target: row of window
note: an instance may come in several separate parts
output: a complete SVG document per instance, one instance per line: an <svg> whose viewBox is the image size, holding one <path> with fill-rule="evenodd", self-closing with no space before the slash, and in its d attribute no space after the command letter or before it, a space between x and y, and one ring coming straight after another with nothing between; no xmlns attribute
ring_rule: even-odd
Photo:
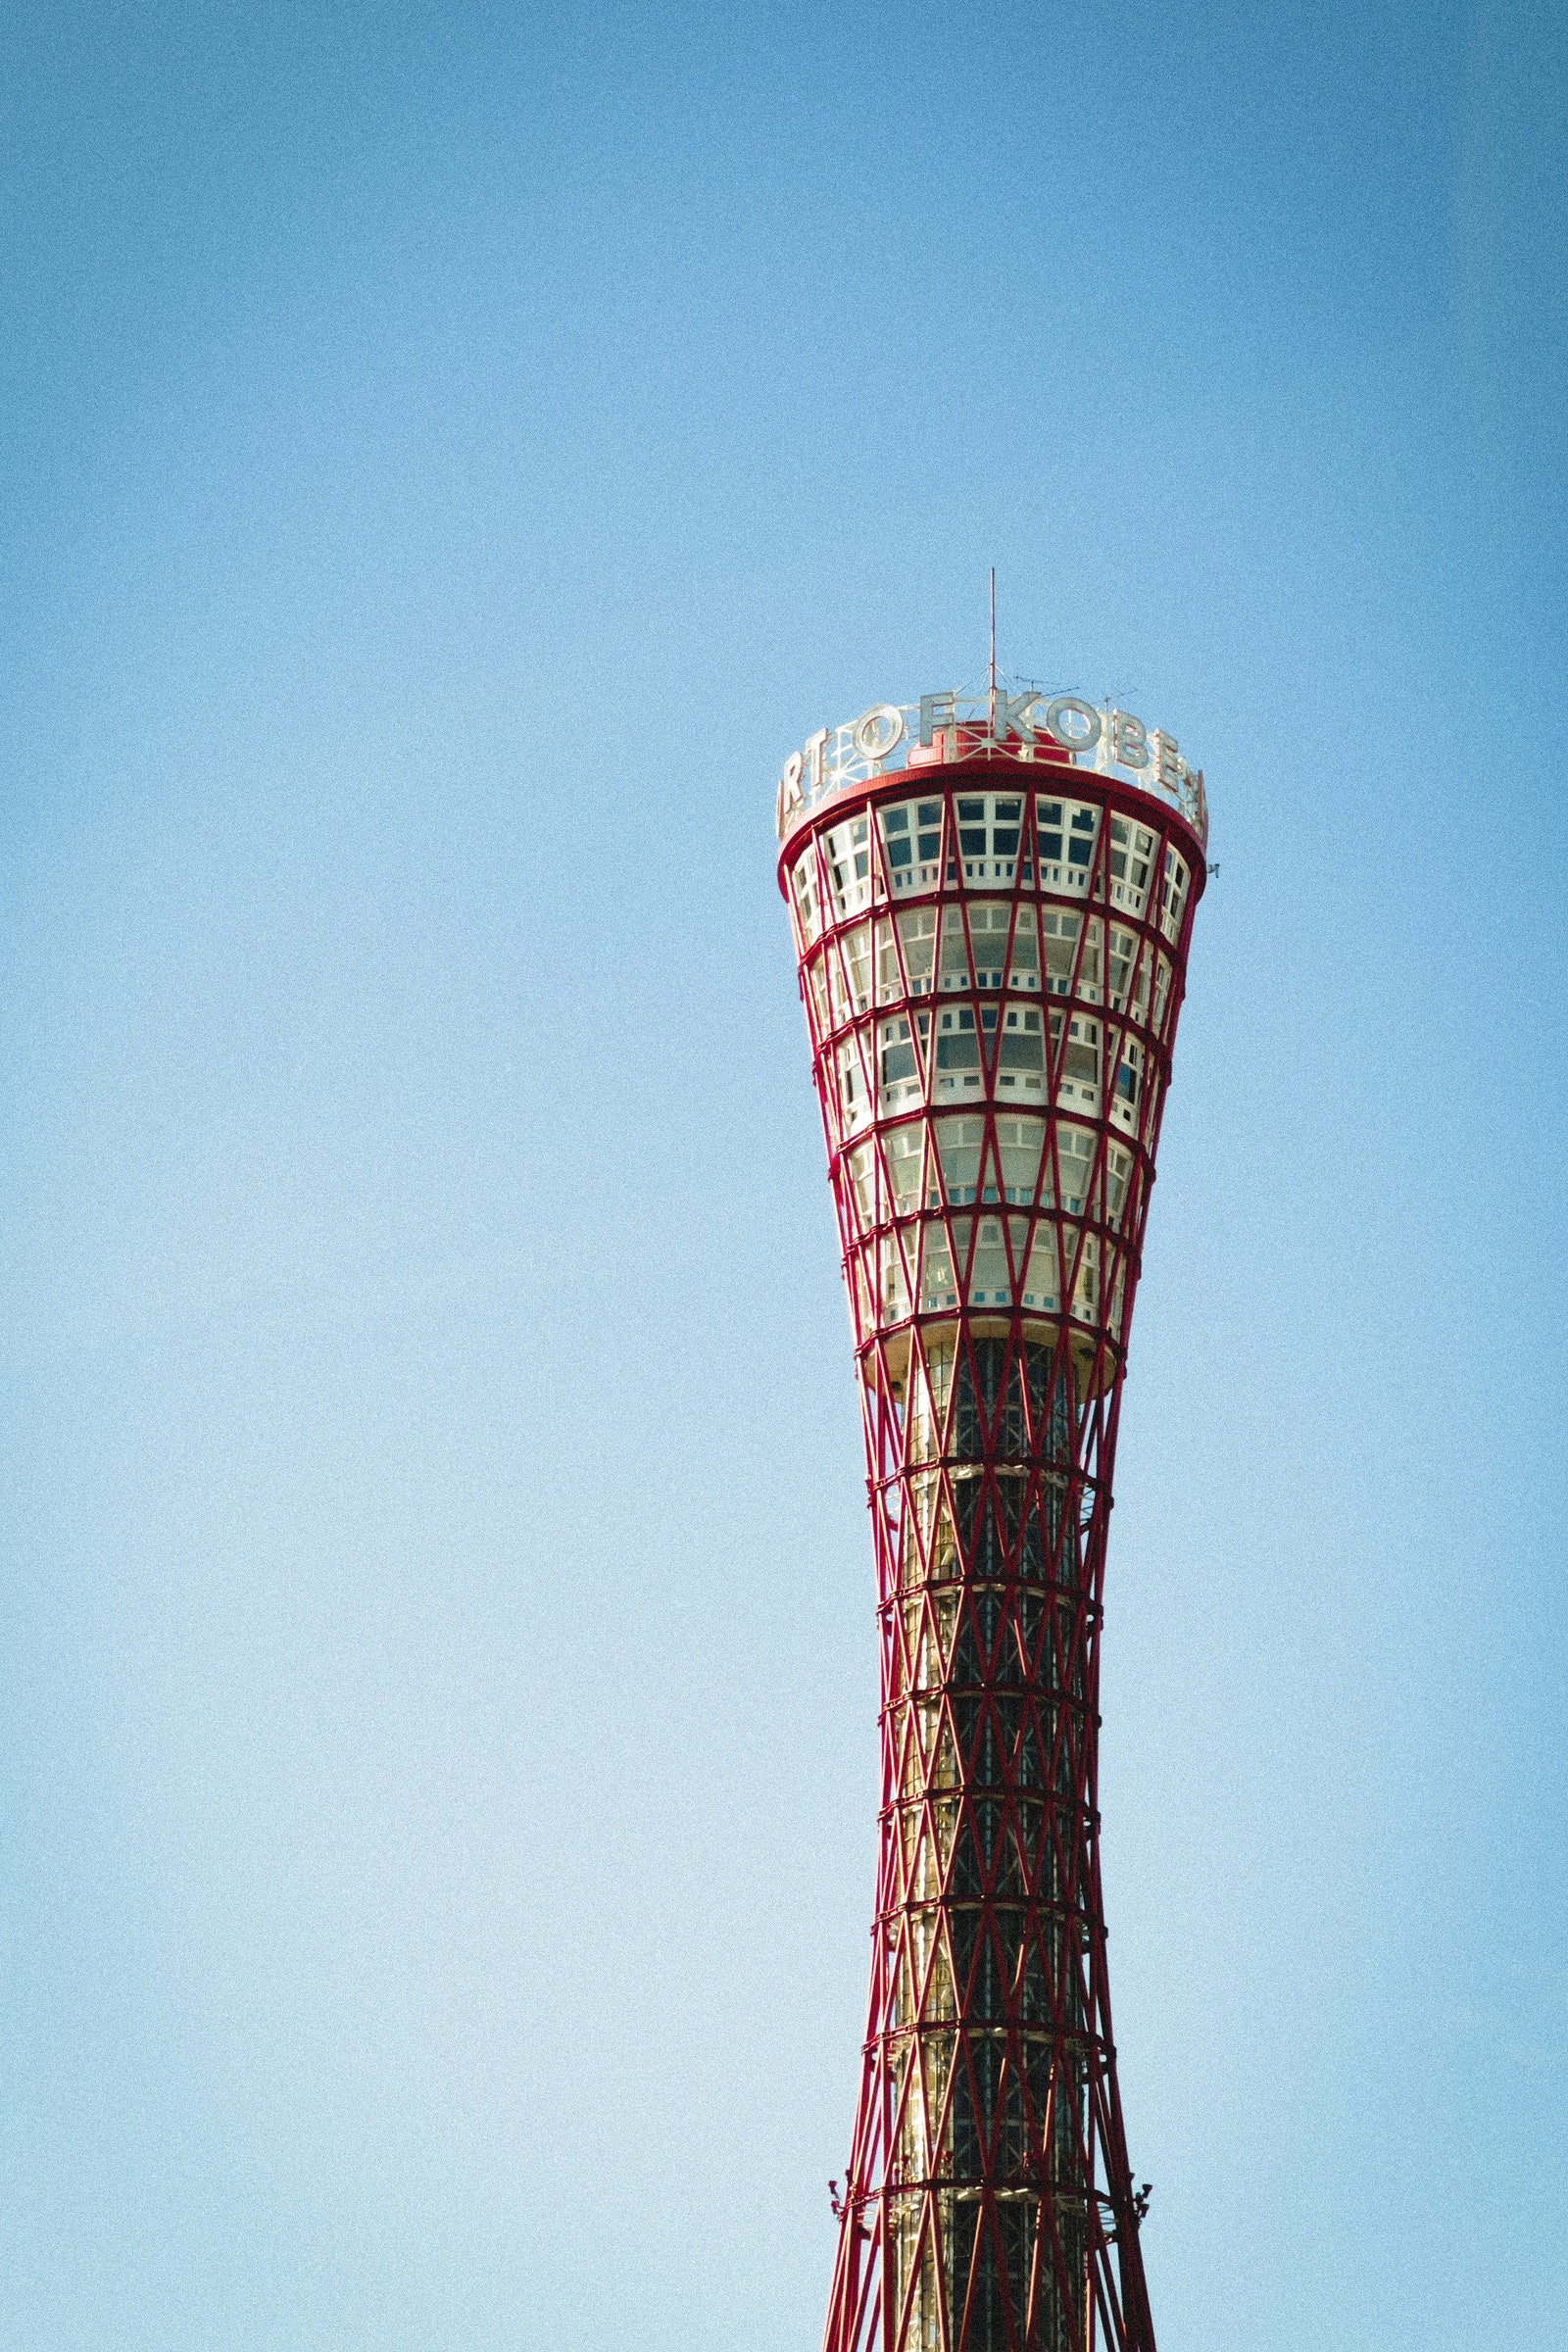
<svg viewBox="0 0 1568 2352"><path fill-rule="evenodd" d="M1171 1002L1172 960L1148 934L1113 921L1108 926L1108 971L1105 956L1107 926L1105 917L999 899L978 899L945 906L922 906L862 921L826 943L807 966L819 1036L879 1004L934 993L1001 989L1077 998L1098 1006L1108 976L1110 1008L1160 1034Z"/></svg>
<svg viewBox="0 0 1568 2352"><path fill-rule="evenodd" d="M1004 1003L956 1005L893 1016L876 1024L873 1041L868 1030L854 1031L838 1045L835 1055L837 1126L841 1139L880 1118L892 1117L929 1099L936 1107L967 1100L1061 1104L1100 1115L1103 1078L1102 1021L1087 1015ZM1136 1133L1147 1066L1146 1049L1137 1037L1116 1029L1102 1042L1115 1058L1108 1116L1127 1133Z"/></svg>
<svg viewBox="0 0 1568 2352"><path fill-rule="evenodd" d="M895 894L937 889L946 883L990 884L1020 881L1062 892L1089 892L1102 814L1098 804L992 793L956 797L947 823L940 798L884 807L877 811L886 885ZM873 874L870 818L863 809L821 835L826 899L839 920L869 905L881 878ZM1158 834L1135 820L1114 813L1110 816L1109 880L1112 903L1140 916L1146 911L1160 854ZM814 940L821 925L814 853L808 843L794 867L796 905L804 941ZM1166 889L1160 923L1171 940L1177 935L1190 878L1186 861L1169 847L1163 859Z"/></svg>
<svg viewBox="0 0 1568 2352"><path fill-rule="evenodd" d="M1068 1120L1057 1120L1051 1131L1043 1118L997 1115L989 1146L985 1119L975 1116L939 1115L929 1122L909 1121L856 1146L848 1155L849 1196L860 1232L926 1206L1002 1203L1064 1208L1072 1216L1087 1214L1119 1230L1131 1198L1136 1155L1131 1148L1108 1137L1102 1163L1098 1129Z"/></svg>
<svg viewBox="0 0 1568 2352"><path fill-rule="evenodd" d="M957 1216L898 1226L864 1243L850 1259L858 1329L901 1320L913 1311L942 1312L958 1308L1030 1309L1044 1313L1067 1312L1075 1319L1097 1324L1102 1315L1113 1336L1120 1337L1126 1283L1124 1253L1082 1225L1047 1216Z"/></svg>

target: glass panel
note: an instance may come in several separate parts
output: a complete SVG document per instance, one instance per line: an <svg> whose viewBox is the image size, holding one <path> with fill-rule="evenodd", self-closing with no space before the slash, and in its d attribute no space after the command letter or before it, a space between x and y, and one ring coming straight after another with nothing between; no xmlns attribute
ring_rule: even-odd
<svg viewBox="0 0 1568 2352"><path fill-rule="evenodd" d="M976 1118L958 1119L948 1117L936 1121L937 1142L946 1196L950 1203L962 1205L973 1201L978 1183L980 1152L984 1130L982 1121Z"/></svg>
<svg viewBox="0 0 1568 2352"><path fill-rule="evenodd" d="M1042 917L1049 981L1054 993L1067 995L1076 959L1078 939L1081 928L1081 918L1075 915L1061 914L1047 910Z"/></svg>
<svg viewBox="0 0 1568 2352"><path fill-rule="evenodd" d="M1034 1200L1038 1184L1045 1134L1043 1121L1024 1118L998 1117L997 1129L1004 1191L1008 1202L1028 1202Z"/></svg>
<svg viewBox="0 0 1568 2352"><path fill-rule="evenodd" d="M1096 1140L1093 1131L1064 1121L1059 1124L1056 1137L1056 1149L1059 1167L1059 1195L1066 1208L1073 1216L1082 1213L1094 1160Z"/></svg>
<svg viewBox="0 0 1568 2352"><path fill-rule="evenodd" d="M937 917L935 908L921 908L898 914L897 925L906 973L911 989L917 989L922 981L928 988L932 971Z"/></svg>
<svg viewBox="0 0 1568 2352"><path fill-rule="evenodd" d="M901 1214L917 1205L920 1192L924 1142L923 1131L919 1125L907 1125L893 1130L886 1140L886 1153L894 1209Z"/></svg>
<svg viewBox="0 0 1568 2352"><path fill-rule="evenodd" d="M871 932L869 923L861 922L849 931L844 944L845 949L847 975L857 1009L866 1009L870 1000L870 967Z"/></svg>
<svg viewBox="0 0 1568 2352"><path fill-rule="evenodd" d="M961 988L969 985L969 966L961 910L951 906L944 911L941 947L941 982L944 989Z"/></svg>

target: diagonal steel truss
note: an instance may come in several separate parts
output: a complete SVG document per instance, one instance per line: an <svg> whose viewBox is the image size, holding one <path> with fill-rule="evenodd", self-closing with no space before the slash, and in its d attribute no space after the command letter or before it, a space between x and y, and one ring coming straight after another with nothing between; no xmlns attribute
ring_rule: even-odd
<svg viewBox="0 0 1568 2352"><path fill-rule="evenodd" d="M779 875L791 906L855 1331L877 1574L881 1673L880 1849L866 2034L823 2352L1154 2352L1134 2191L1117 2084L1098 1844L1099 1651L1112 1474L1124 1359L1193 913L1205 875L1201 844L1175 812L1063 760L1023 769L987 750L939 772L878 780L810 813L786 841ZM879 810L913 789L940 814L941 843L915 891L892 863ZM1017 794L1024 811L1006 862L966 856L959 796ZM963 1166L948 1147L938 1017L970 1013ZM1053 791L1094 815L1093 858L1069 876L1035 824L1040 796ZM1008 1005L1041 1006L1038 1096L1022 1119L1004 1068ZM1075 917L1070 961L1041 919L1058 907ZM1128 848L1152 838L1141 891L1127 886ZM1006 906L1006 955L988 931Z"/></svg>

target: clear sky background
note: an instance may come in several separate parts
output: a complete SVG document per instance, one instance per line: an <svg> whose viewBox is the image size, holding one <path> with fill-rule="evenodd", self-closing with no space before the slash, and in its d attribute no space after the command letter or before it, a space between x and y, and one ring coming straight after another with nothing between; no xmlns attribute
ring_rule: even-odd
<svg viewBox="0 0 1568 2352"><path fill-rule="evenodd" d="M1124 700L1206 768L1219 867L1199 917L1124 1409L1104 1657L1106 1881L1123 2085L1161 2352L1476 2352L1568 2335L1568 1611L1564 1597L1564 544L1568 529L1568 41L1547 5L1225 8L93 6L13 0L0 38L0 2342L21 2352L795 2352L819 2340L863 2014L876 1790L872 1581L846 1312L770 826L779 761L816 725L980 674L991 563L1008 669Z"/></svg>

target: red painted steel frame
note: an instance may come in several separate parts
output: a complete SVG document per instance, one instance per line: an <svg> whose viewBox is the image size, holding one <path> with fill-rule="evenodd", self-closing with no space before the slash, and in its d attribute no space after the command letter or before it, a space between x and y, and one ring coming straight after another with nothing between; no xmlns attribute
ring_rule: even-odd
<svg viewBox="0 0 1568 2352"><path fill-rule="evenodd" d="M877 778L811 810L787 840L778 869L794 926L855 1331L877 1568L881 1664L880 1854L866 2036L824 2352L1154 2352L1116 2075L1100 1874L1097 1782L1099 1641L1120 1385L1193 914L1206 875L1201 844L1162 802L1048 756L1019 761L991 753Z"/></svg>

